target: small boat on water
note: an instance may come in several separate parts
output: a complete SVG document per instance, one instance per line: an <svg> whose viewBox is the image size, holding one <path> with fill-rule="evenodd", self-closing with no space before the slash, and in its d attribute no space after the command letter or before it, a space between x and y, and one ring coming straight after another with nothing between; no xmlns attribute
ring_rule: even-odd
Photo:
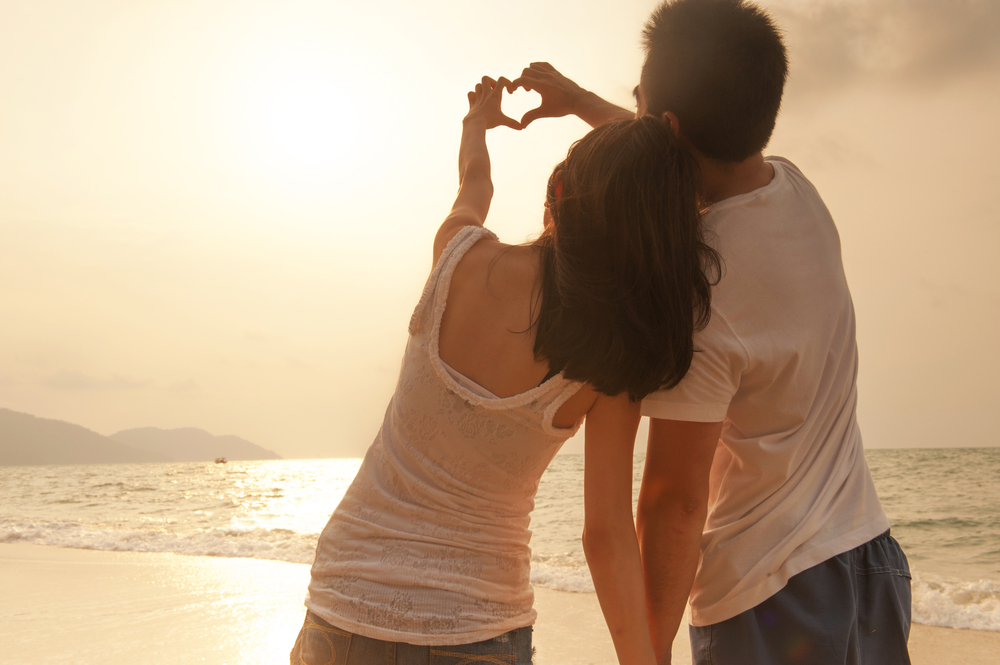
<svg viewBox="0 0 1000 665"><path fill-rule="evenodd" d="M218 464L226 464L228 460L224 457L218 457L216 458L215 459L215 463Z"/></svg>

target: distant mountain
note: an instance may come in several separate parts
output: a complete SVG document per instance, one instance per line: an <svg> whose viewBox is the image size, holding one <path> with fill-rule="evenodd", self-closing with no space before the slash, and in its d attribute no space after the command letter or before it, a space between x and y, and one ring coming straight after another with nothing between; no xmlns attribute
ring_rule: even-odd
<svg viewBox="0 0 1000 665"><path fill-rule="evenodd" d="M278 455L237 436L214 436L204 430L192 428L165 430L154 428L141 428L125 430L107 437L80 426L62 421L40 418L27 414L0 408L0 466L64 464L172 462L202 462L224 457L230 460L264 460L283 459Z"/></svg>
<svg viewBox="0 0 1000 665"><path fill-rule="evenodd" d="M269 460L282 459L279 455L239 437L230 435L222 436L215 436L203 430L194 428L186 428L166 430L148 427L125 430L111 435L111 439L139 450L166 456L170 461L181 462L195 462L212 461L219 457L224 457L228 460Z"/></svg>
<svg viewBox="0 0 1000 665"><path fill-rule="evenodd" d="M39 418L31 415L0 408L0 466L25 465L158 462L170 461L169 457L151 450L140 450L77 425L62 421Z"/></svg>

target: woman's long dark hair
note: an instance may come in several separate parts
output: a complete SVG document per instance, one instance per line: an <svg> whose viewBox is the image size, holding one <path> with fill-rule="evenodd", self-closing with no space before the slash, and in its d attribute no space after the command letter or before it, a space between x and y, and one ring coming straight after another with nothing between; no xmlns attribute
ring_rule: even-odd
<svg viewBox="0 0 1000 665"><path fill-rule="evenodd" d="M705 243L699 223L695 161L679 146L669 127L657 118L645 117L602 125L575 144L550 181L550 194L561 188L561 195L548 200L553 226L535 243L541 250L541 296L536 316L535 356L571 379L589 383L602 394L615 395L626 392L633 401L678 383L688 371L693 355L693 332L707 325L710 314L710 290L720 272L720 256Z"/></svg>

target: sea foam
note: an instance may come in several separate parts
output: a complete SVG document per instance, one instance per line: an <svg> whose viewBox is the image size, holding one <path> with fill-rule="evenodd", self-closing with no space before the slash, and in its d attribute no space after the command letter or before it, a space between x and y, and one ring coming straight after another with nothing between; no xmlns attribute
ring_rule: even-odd
<svg viewBox="0 0 1000 665"><path fill-rule="evenodd" d="M530 581L533 585L556 590L572 592L595 593L594 585L585 561L582 556L576 556L571 554L557 555L544 555L536 554L532 556Z"/></svg>
<svg viewBox="0 0 1000 665"><path fill-rule="evenodd" d="M176 533L160 528L137 529L104 527L68 520L32 520L0 518L0 543L26 543L59 547L113 551L164 552L182 555L264 559L311 565L319 533L301 534L287 529L272 529L234 525L191 533ZM585 561L581 556L565 555L534 555L531 562L531 582L539 586L563 591L593 593L594 587Z"/></svg>
<svg viewBox="0 0 1000 665"><path fill-rule="evenodd" d="M961 581L928 574L913 572L912 585L912 617L914 622L934 626L1000 632L1000 582L991 580Z"/></svg>
<svg viewBox="0 0 1000 665"><path fill-rule="evenodd" d="M285 529L243 528L220 528L191 533L176 533L160 529L111 529L70 521L32 521L0 519L0 543L27 543L60 547L114 551L165 552L183 555L263 559L308 564L312 563L318 534L299 534Z"/></svg>

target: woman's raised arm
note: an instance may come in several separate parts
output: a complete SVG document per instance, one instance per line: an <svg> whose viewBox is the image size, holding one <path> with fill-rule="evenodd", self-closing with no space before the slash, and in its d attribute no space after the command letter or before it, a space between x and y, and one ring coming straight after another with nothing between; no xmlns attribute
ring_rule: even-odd
<svg viewBox="0 0 1000 665"><path fill-rule="evenodd" d="M482 80L468 95L470 109L463 121L463 129L459 153L459 192L450 213L437 232L434 243L434 265L448 243L463 226L483 226L489 209L493 192L490 167L490 161L485 138L486 131L500 125L520 130L521 124L501 113L500 104L504 88L511 83L502 77L497 81L484 76Z"/></svg>
<svg viewBox="0 0 1000 665"><path fill-rule="evenodd" d="M599 396L585 419L585 524L583 538L584 550L601 607L614 643L620 665L657 665L647 621L643 571L632 511L632 490L634 441L640 417L640 403L629 401L627 393L614 397Z"/></svg>

